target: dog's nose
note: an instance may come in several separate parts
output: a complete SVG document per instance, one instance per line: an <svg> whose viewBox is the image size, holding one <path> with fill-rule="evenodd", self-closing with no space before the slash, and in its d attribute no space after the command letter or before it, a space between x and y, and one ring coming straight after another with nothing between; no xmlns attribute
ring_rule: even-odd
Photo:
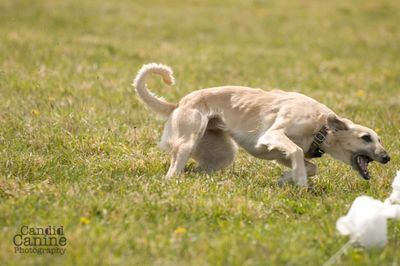
<svg viewBox="0 0 400 266"><path fill-rule="evenodd" d="M390 161L391 158L390 157L388 154L385 154L382 158L382 163L385 164Z"/></svg>

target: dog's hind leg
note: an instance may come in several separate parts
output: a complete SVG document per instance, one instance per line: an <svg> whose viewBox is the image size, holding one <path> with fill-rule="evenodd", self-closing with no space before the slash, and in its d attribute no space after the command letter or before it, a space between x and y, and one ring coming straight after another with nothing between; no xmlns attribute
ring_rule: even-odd
<svg viewBox="0 0 400 266"><path fill-rule="evenodd" d="M306 160L304 161L305 163L307 174L308 177L315 176L317 173L317 166L314 164Z"/></svg>
<svg viewBox="0 0 400 266"><path fill-rule="evenodd" d="M309 177L316 175L317 171L317 169L316 165L306 160L304 161L305 165L308 178ZM293 172L291 171L285 171L279 179L279 184L282 185L286 183L289 183L294 181L292 176ZM287 159L277 159L276 161L281 164L287 167L291 168L291 161Z"/></svg>
<svg viewBox="0 0 400 266"><path fill-rule="evenodd" d="M168 152L171 150L170 143L171 136L172 132L172 121L171 117L170 117L165 124L164 127L163 133L161 139L159 143L159 147L163 150Z"/></svg>
<svg viewBox="0 0 400 266"><path fill-rule="evenodd" d="M203 136L200 140L193 154L193 158L197 161L199 170L208 172L224 168L230 165L233 161L237 150L237 146L227 133L221 130L206 130Z"/></svg>
<svg viewBox="0 0 400 266"><path fill-rule="evenodd" d="M262 136L258 140L256 148L262 150L263 146L267 148L267 152L273 150L277 150L283 153L286 158L290 160L292 171L292 178L295 183L300 186L307 186L307 174L305 165L304 160L304 155L303 150L288 138L282 130L271 130L273 131L268 131Z"/></svg>
<svg viewBox="0 0 400 266"><path fill-rule="evenodd" d="M196 147L200 139L203 135L207 125L207 119L198 111L193 109L177 108L173 113L170 121L171 123L169 127L170 131L169 147L171 154L171 161L169 169L165 178L169 178L179 173L184 169L185 165L193 151Z"/></svg>

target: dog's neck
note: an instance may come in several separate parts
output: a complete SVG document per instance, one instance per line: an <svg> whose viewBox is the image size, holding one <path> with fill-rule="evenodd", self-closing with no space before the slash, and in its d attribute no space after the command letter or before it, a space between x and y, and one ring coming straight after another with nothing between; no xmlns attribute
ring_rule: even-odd
<svg viewBox="0 0 400 266"><path fill-rule="evenodd" d="M324 151L326 153L334 157L336 156L333 156L342 150L341 145L339 145L337 136L329 129L328 129L324 142L320 145L320 149Z"/></svg>
<svg viewBox="0 0 400 266"><path fill-rule="evenodd" d="M306 156L309 158L316 158L323 157L321 156L325 153L325 149L323 149L324 144L327 138L329 131L327 126L325 125L321 127L321 128L315 135L313 140L308 151L307 150Z"/></svg>

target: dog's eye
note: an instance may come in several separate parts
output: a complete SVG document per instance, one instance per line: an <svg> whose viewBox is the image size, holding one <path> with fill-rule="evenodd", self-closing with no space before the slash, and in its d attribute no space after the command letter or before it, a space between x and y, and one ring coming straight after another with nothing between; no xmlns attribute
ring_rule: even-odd
<svg viewBox="0 0 400 266"><path fill-rule="evenodd" d="M368 142L372 142L372 139L370 135L364 135L361 137L364 141Z"/></svg>

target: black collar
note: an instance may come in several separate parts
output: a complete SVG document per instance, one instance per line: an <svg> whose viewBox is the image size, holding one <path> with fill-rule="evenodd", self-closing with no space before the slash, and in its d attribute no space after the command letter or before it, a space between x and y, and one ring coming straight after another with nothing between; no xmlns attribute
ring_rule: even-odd
<svg viewBox="0 0 400 266"><path fill-rule="evenodd" d="M325 140L328 133L328 129L326 125L324 125L315 135L313 141L310 146L309 150L305 154L307 158L318 158L322 156L325 152L321 149L321 145Z"/></svg>

